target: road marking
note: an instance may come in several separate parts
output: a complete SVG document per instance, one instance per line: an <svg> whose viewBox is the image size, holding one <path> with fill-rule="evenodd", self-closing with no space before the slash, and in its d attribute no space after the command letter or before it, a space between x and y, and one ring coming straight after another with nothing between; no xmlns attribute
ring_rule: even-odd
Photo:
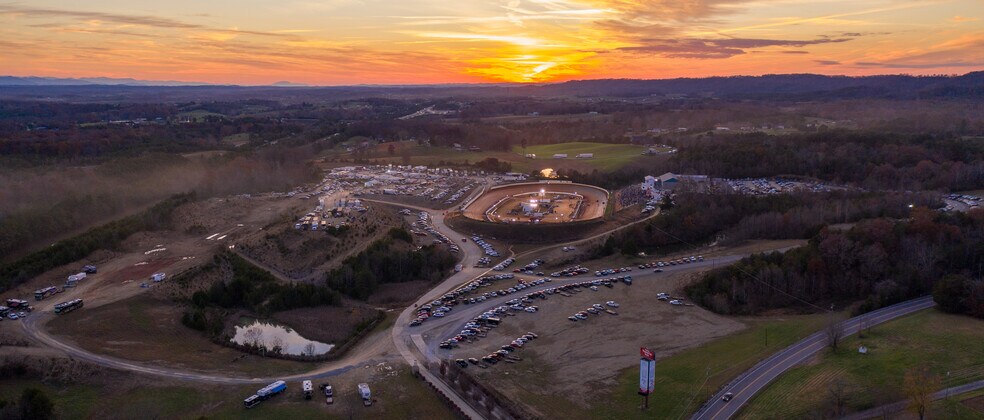
<svg viewBox="0 0 984 420"><path fill-rule="evenodd" d="M805 350L818 344L823 344L822 337L816 335L820 332L813 334L773 355L767 358L736 383L748 382L743 388L734 394L737 397L751 386L761 381L761 379L781 364L787 362L793 357ZM904 302L868 313L869 319L873 324L878 324L925 309L933 307L935 303L930 297L923 297ZM714 395L712 404L717 404L722 406L709 418L717 418L725 408L733 408L731 416L760 391L762 387L772 382L768 380L757 390L742 401L739 397L735 404L722 405L718 395L729 391L725 389ZM854 335L860 327L860 316L844 321L845 335ZM789 357L784 355L799 346L807 346ZM702 412L696 419L705 418L710 412L710 406L707 411ZM772 367L762 374L755 373L770 364ZM795 367L804 360L798 360L787 368ZM777 377L785 372L780 372Z"/></svg>
<svg viewBox="0 0 984 420"><path fill-rule="evenodd" d="M784 363L788 362L792 358L807 350L816 351L810 349L816 344L822 344L822 342L813 342L791 355L778 360L767 370L749 383L733 394L737 398L750 387L765 377L772 371L779 367ZM714 419L725 409L734 405L722 405L710 418ZM743 381L748 379L751 377L747 377ZM739 409L742 404L739 404Z"/></svg>

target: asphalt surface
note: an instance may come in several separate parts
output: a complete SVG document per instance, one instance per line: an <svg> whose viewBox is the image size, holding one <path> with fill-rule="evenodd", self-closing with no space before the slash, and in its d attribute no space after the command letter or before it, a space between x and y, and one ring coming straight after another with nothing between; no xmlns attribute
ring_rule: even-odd
<svg viewBox="0 0 984 420"><path fill-rule="evenodd" d="M698 420L722 420L731 418L758 393L783 373L811 358L827 346L827 338L824 330L809 336L762 361L749 370L743 373L711 397L691 419ZM869 325L873 326L932 307L936 304L930 295L883 308L842 322L844 335L848 336L858 332L861 320L866 318ZM722 397L729 392L733 394L732 400L728 402L723 401Z"/></svg>
<svg viewBox="0 0 984 420"><path fill-rule="evenodd" d="M421 335L428 346L420 351L432 360L448 359L453 354L453 350L438 349L439 343L458 334L470 320L485 312L502 305L507 301L518 298L530 293L568 284L627 275L632 276L633 286L621 284L615 287L637 287L642 283L673 275L676 272L689 271L716 266L724 266L740 260L746 255L725 256L727 257L707 258L701 262L665 267L663 273L654 273L652 269L639 269L628 272L597 277L590 273L572 277L551 278L549 282L527 288L512 294L490 298L480 303L467 305L461 304L454 306L452 311L442 318L430 318L418 327L409 327L413 334ZM495 281L492 286L481 290L488 291L508 288L516 284L517 279L534 280L542 277L516 274L516 279ZM555 294L548 296L548 301L552 299L564 299L564 297ZM503 317L503 323L508 323L511 317Z"/></svg>

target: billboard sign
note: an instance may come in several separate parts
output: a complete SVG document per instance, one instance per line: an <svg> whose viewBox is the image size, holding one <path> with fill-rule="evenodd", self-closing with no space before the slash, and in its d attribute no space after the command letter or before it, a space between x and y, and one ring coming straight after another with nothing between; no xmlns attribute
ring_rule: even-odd
<svg viewBox="0 0 984 420"><path fill-rule="evenodd" d="M650 395L654 389L655 365L655 356L653 352L646 348L641 348L640 351L641 356L640 363L640 382L639 395Z"/></svg>

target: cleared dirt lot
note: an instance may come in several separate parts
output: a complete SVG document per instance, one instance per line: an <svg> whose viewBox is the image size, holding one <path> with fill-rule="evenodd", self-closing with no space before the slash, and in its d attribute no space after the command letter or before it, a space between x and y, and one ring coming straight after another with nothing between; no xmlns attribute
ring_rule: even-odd
<svg viewBox="0 0 984 420"><path fill-rule="evenodd" d="M314 368L310 364L249 356L239 359L244 353L212 343L204 334L185 327L180 321L182 309L173 303L156 299L147 295L141 295L124 301L95 308L87 307L55 318L46 325L50 332L93 352L141 362L151 362L156 365L207 372L218 372L260 376L302 372Z"/></svg>
<svg viewBox="0 0 984 420"><path fill-rule="evenodd" d="M526 193L537 193L543 188L548 196L553 193L581 194L584 198L577 220L581 221L595 219L603 216L606 208L608 197L608 192L601 188L582 184L558 183L524 183L495 188L488 191L477 199L464 211L463 215L471 219L485 221L485 212L502 199L509 196Z"/></svg>
<svg viewBox="0 0 984 420"><path fill-rule="evenodd" d="M148 377L109 371L102 371L68 383L57 381L42 381L32 377L5 378L0 383L0 398L15 402L26 387L42 389L54 402L55 416L62 419L89 419L93 418L114 419L187 419L200 418L223 419L282 419L289 418L314 419L388 418L409 419L455 419L443 401L422 382L411 375L408 368L393 364L385 363L360 366L328 380L314 380L315 384L330 383L334 388L335 403L328 406L316 391L311 400L305 400L302 395L300 381L289 381L285 392L247 411L241 401L262 385L224 385L192 383L185 381ZM369 383L375 402L371 407L364 407L357 391L357 383Z"/></svg>
<svg viewBox="0 0 984 420"><path fill-rule="evenodd" d="M212 199L183 205L174 212L174 230L137 233L126 239L117 251L100 250L79 261L50 270L0 295L0 299L17 298L30 300L37 310L48 311L56 303L82 297L87 309L121 300L153 290L139 287L141 282L148 282L149 275L156 272L165 272L169 277L208 260L216 249L232 245L247 237L263 232L263 227L305 204L299 200L275 197L234 198ZM33 302L33 291L48 286L63 286L68 275L78 273L84 264L96 264L99 272L89 276L73 288L40 302ZM203 230L208 233L188 233ZM165 281L160 287L169 287Z"/></svg>
<svg viewBox="0 0 984 420"><path fill-rule="evenodd" d="M621 284L611 288L601 286L597 292L586 289L569 297L548 294L548 300L534 300L540 310L536 313L519 313L515 316L504 317L502 325L476 343L466 344L452 352L454 358L482 357L529 330L540 336L513 354L524 359L516 364L500 363L485 369L470 367L470 372L517 401L530 401L527 394L548 395L564 395L566 399L590 406L594 389L613 386L620 370L638 363L639 346L646 346L654 350L659 358L745 328L743 323L711 313L698 307L674 306L656 299L657 293L664 292L679 296L678 290L694 273L687 273L654 279L638 280L631 286ZM588 320L573 322L566 317L595 303L605 304L609 299L619 303L618 316L605 313L589 316Z"/></svg>

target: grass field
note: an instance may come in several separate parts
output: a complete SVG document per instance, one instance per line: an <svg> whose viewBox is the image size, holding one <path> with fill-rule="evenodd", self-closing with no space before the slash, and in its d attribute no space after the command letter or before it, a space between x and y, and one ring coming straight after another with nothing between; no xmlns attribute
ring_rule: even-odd
<svg viewBox="0 0 984 420"><path fill-rule="evenodd" d="M222 372L240 375L266 376L301 372L312 369L313 364L253 356L240 360L241 352L212 343L205 335L182 325L180 321L182 309L173 303L156 299L147 295L140 295L116 303L74 312L72 317L57 317L48 323L48 328L53 334L69 338L87 350L124 359L164 365L168 367L211 372Z"/></svg>
<svg viewBox="0 0 984 420"><path fill-rule="evenodd" d="M984 390L980 390L936 401L931 404L927 418L936 418L952 420L979 420L984 419L984 411L980 407L984 406ZM967 404L972 402L976 402L976 410Z"/></svg>
<svg viewBox="0 0 984 420"><path fill-rule="evenodd" d="M763 358L822 328L826 318L821 315L796 315L790 316L759 318L741 318L750 328L656 361L655 393L650 397L648 410L641 410L642 398L638 394L638 366L628 366L618 374L615 384L607 383L591 384L594 391L588 401L570 401L561 395L541 393L537 390L549 389L549 384L540 383L558 374L547 363L530 358L532 369L520 378L496 378L510 381L509 386L522 389L521 401L548 418L646 419L657 418L683 418L689 416L721 386Z"/></svg>
<svg viewBox="0 0 984 420"><path fill-rule="evenodd" d="M620 374L616 392L593 406L591 412L593 418L652 418L656 413L659 418L681 418L689 416L721 386L762 359L822 328L826 318L821 315L798 315L794 316L743 319L750 327L746 330L657 361L654 393L650 398L648 411L640 410L642 399L638 394L638 367L628 368Z"/></svg>
<svg viewBox="0 0 984 420"><path fill-rule="evenodd" d="M849 337L837 353L826 352L817 363L791 369L753 400L742 413L744 418L797 418L813 416L828 409L831 384L843 383L847 391L846 407L851 412L905 399L902 386L905 370L915 367L925 367L940 376L944 388L984 378L984 321L962 316L945 314L935 310L925 311L876 327L863 338ZM863 356L855 351L862 344L868 347L869 353Z"/></svg>
<svg viewBox="0 0 984 420"><path fill-rule="evenodd" d="M513 172L529 173L534 170L538 171L547 168L557 169L564 168L588 172L596 169L600 171L610 171L633 162L650 158L641 154L646 148L637 145L582 142L576 142L546 145L536 145L525 148L525 153L538 155L536 159L528 159L524 157L524 150L519 146L514 146L511 152L484 151L480 152L456 151L442 147L426 147L410 142L378 144L366 157L384 163L400 164L407 162L416 165L436 165L440 162L462 163L466 161L473 163L490 157L513 164ZM590 159L575 159L576 154L593 153L594 157ZM566 159L553 159L552 155L566 152L570 156ZM388 150L390 144L394 145L394 152L391 156Z"/></svg>
<svg viewBox="0 0 984 420"><path fill-rule="evenodd" d="M645 149L643 146L627 144L616 144L580 142L530 146L525 148L526 154L533 154L537 156L536 163L548 166L552 163L572 161L583 162L601 171L608 171L613 170L639 159L644 158L642 154ZM576 159L577 154L592 153L593 157L589 159ZM525 152L520 146L513 146L513 152L520 156ZM567 154L568 158L563 160L551 158L555 154Z"/></svg>
<svg viewBox="0 0 984 420"><path fill-rule="evenodd" d="M224 143L230 144L236 147L240 147L241 146L249 143L250 135L249 133L239 133L223 137L221 141Z"/></svg>
<svg viewBox="0 0 984 420"><path fill-rule="evenodd" d="M123 376L106 384L87 384L53 385L25 379L7 379L0 381L0 399L15 402L26 387L42 389L55 404L56 417L62 419L79 419L102 418L111 419L156 418L195 419L203 416L213 419L242 419L247 412L242 405L242 399L254 392L258 386L231 386L209 385L168 386L149 385L143 380ZM370 407L363 407L353 383L364 379L351 378L341 385L334 381L336 402L329 407L317 395L311 400L303 400L297 383L289 383L286 392L247 411L250 419L320 418L335 419L360 418L437 419L453 419L449 410L437 396L420 381L411 376L408 369L400 369L382 379L369 381L376 403Z"/></svg>

